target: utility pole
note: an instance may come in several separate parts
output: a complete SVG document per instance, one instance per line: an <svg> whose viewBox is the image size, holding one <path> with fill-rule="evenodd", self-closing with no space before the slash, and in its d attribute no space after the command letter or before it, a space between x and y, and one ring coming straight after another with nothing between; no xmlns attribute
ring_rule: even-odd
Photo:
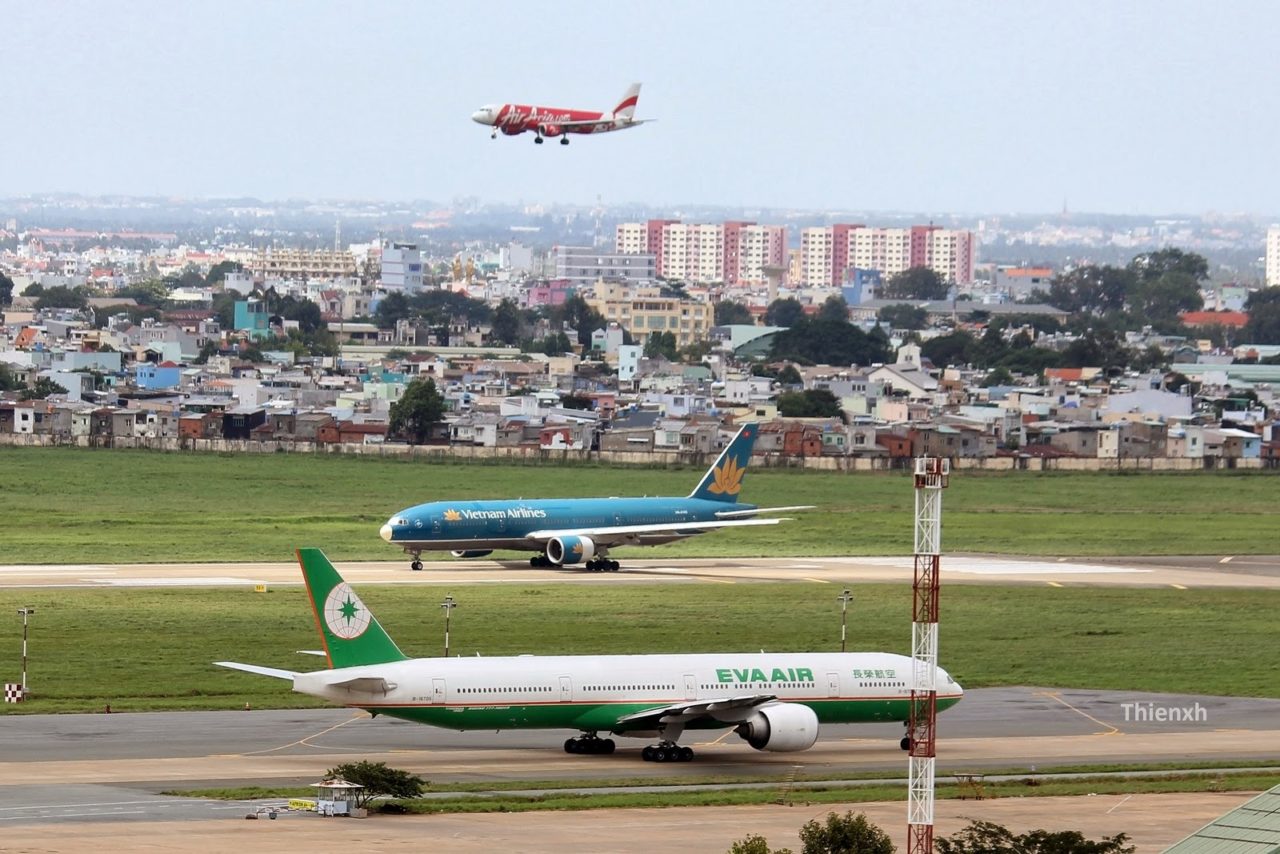
<svg viewBox="0 0 1280 854"><path fill-rule="evenodd" d="M444 610L445 617L444 652L444 657L449 657L449 645L450 615L451 611L457 604L451 595L447 595L441 605Z"/></svg>
<svg viewBox="0 0 1280 854"><path fill-rule="evenodd" d="M846 617L847 607L849 603L853 598L848 588L845 588L840 596L837 597L841 604L841 652L846 652Z"/></svg>
<svg viewBox="0 0 1280 854"><path fill-rule="evenodd" d="M22 696L25 701L28 691L27 667L28 657L28 620L30 616L35 613L35 607L28 607L17 608L17 612L22 618L23 633L22 636L22 676L21 680Z"/></svg>

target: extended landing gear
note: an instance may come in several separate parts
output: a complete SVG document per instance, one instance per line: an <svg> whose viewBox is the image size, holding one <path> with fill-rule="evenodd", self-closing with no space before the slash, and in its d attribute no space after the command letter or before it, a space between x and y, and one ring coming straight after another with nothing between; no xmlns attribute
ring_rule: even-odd
<svg viewBox="0 0 1280 854"><path fill-rule="evenodd" d="M412 559L410 566L411 570L416 571L423 571L423 564L420 558L420 552L410 552Z"/></svg>
<svg viewBox="0 0 1280 854"><path fill-rule="evenodd" d="M673 742L663 742L657 745L647 746L642 750L642 757L644 761L648 761L661 763L668 762L691 762L695 754L691 747L681 746Z"/></svg>
<svg viewBox="0 0 1280 854"><path fill-rule="evenodd" d="M618 571L621 566L617 561L602 557L590 560L586 564L587 570L593 572Z"/></svg>
<svg viewBox="0 0 1280 854"><path fill-rule="evenodd" d="M569 143L569 138L567 137L562 137L560 140L560 144L563 145L568 145Z"/></svg>
<svg viewBox="0 0 1280 854"><path fill-rule="evenodd" d="M496 138L498 134L498 130L496 127L492 130L491 135L491 139L496 139Z"/></svg>
<svg viewBox="0 0 1280 854"><path fill-rule="evenodd" d="M907 736L903 736L900 742L900 748L904 751L909 751L911 748L911 739Z"/></svg>
<svg viewBox="0 0 1280 854"><path fill-rule="evenodd" d="M565 753L576 754L605 755L614 754L616 746L612 739L600 739L593 732L582 736L567 739L564 744Z"/></svg>
<svg viewBox="0 0 1280 854"><path fill-rule="evenodd" d="M553 565L545 555L546 554L540 554L530 558L530 566L534 568L545 568Z"/></svg>
<svg viewBox="0 0 1280 854"><path fill-rule="evenodd" d="M536 136L535 137L534 142L539 145L543 144L543 137L540 135Z"/></svg>

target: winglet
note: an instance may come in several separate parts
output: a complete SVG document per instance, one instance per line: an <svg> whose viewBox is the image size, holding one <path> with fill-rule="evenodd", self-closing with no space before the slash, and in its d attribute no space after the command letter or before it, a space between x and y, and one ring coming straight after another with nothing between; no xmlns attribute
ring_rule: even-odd
<svg viewBox="0 0 1280 854"><path fill-rule="evenodd" d="M330 665L335 668L400 661L407 659L353 590L343 579L321 550L313 548L299 548L297 554Z"/></svg>
<svg viewBox="0 0 1280 854"><path fill-rule="evenodd" d="M759 425L753 422L744 424L716 461L706 473L689 497L736 504L747 466L750 460Z"/></svg>

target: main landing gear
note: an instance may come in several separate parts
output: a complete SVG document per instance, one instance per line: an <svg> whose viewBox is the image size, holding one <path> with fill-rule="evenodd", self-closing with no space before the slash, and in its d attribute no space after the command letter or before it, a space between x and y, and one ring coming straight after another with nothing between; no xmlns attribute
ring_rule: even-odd
<svg viewBox="0 0 1280 854"><path fill-rule="evenodd" d="M531 558L529 562L532 568L545 568L553 565L545 555L546 554L538 554Z"/></svg>
<svg viewBox="0 0 1280 854"><path fill-rule="evenodd" d="M543 138L541 135L537 135L534 140L535 144L539 144L539 145L543 144Z"/></svg>
<svg viewBox="0 0 1280 854"><path fill-rule="evenodd" d="M673 742L665 741L656 745L643 747L642 755L643 761L648 761L661 763L668 762L688 762L692 760L695 754L691 747L681 746Z"/></svg>
<svg viewBox="0 0 1280 854"><path fill-rule="evenodd" d="M617 561L602 557L590 560L586 564L587 570L593 572L618 571L621 566Z"/></svg>
<svg viewBox="0 0 1280 854"><path fill-rule="evenodd" d="M904 751L910 751L912 746L912 741L909 734L905 734L900 741L900 748ZM903 726L909 728L910 726L910 721L904 721Z"/></svg>
<svg viewBox="0 0 1280 854"><path fill-rule="evenodd" d="M605 755L615 753L616 744L612 739L600 739L593 732L577 737L567 739L564 744L565 753L576 754Z"/></svg>
<svg viewBox="0 0 1280 854"><path fill-rule="evenodd" d="M562 145L568 145L569 143L569 138L566 136L562 137L561 136L560 143Z"/></svg>

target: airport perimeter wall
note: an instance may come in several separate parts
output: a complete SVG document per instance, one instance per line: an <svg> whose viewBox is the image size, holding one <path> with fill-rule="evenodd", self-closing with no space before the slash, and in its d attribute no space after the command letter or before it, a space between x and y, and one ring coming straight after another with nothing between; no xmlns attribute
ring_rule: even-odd
<svg viewBox="0 0 1280 854"><path fill-rule="evenodd" d="M25 434L0 434L0 446L141 449L168 452L341 454L429 461L468 461L516 464L597 463L658 467L681 465L706 467L714 460L714 455L663 451L641 452L530 449L521 447L495 448L462 445L350 444L318 444L310 442L84 436L72 437ZM1253 470L1278 467L1271 461L1217 457L1189 458L1131 457L1111 459L1059 457L1004 456L1000 457L952 459L954 470L1055 472L1128 471L1184 472L1220 469ZM848 472L872 472L910 469L911 459L901 458L844 456L800 457L767 454L753 456L752 464L759 467Z"/></svg>

